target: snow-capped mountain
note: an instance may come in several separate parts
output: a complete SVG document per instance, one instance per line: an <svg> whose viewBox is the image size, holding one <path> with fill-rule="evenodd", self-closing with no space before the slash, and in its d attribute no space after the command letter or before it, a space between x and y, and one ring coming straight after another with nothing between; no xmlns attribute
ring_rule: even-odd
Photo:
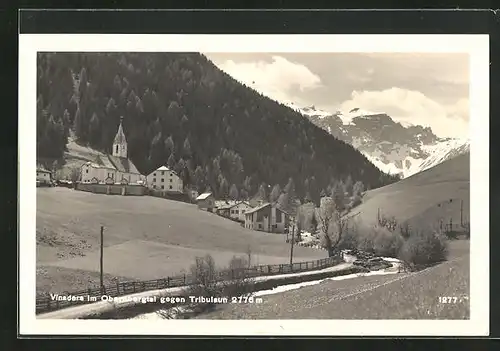
<svg viewBox="0 0 500 351"><path fill-rule="evenodd" d="M344 112L339 111L333 113L317 109L313 106L301 108L291 104L286 104L290 107L304 115L315 124L324 129L336 137L350 144L361 152L375 165L386 173L398 174L402 177L408 177L468 151L469 151L469 139L441 138L435 135L429 127L397 122L385 113L368 111L357 108Z"/></svg>

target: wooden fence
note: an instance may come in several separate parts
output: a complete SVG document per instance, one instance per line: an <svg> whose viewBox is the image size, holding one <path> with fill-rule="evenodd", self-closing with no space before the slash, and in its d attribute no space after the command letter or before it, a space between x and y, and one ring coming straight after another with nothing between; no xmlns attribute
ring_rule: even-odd
<svg viewBox="0 0 500 351"><path fill-rule="evenodd" d="M104 295L115 297L153 290L187 286L192 284L192 277L188 274L174 276L158 279L143 281L138 281L118 282L112 285L107 285L102 288L97 287L89 288L85 290L62 294L65 297L72 296L72 301L65 300L61 301L51 298L50 294L38 295L36 299L36 314L53 311L72 306L92 303L101 301L101 297ZM261 265L246 268L221 271L216 280L220 281L235 279L243 276L253 278L263 276L270 276L282 274L298 273L327 268L343 262L341 255L335 256L314 261L299 262L291 264Z"/></svg>

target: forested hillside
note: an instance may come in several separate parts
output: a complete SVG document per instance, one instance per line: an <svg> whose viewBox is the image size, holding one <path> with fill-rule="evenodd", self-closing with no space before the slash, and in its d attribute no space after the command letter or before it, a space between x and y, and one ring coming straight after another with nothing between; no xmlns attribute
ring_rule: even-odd
<svg viewBox="0 0 500 351"><path fill-rule="evenodd" d="M293 110L265 97L236 81L220 70L202 54L192 53L40 53L38 59L37 157L53 159L62 158L70 129L74 130L79 143L86 144L98 150L109 152L121 115L128 144L129 156L144 175L164 163L180 172L186 181L202 191L210 187L218 196L253 195L259 191L265 192L278 183L282 188L292 180L298 198L308 197L318 202L320 192L340 180L361 181L372 189L396 180L381 172L350 145L336 139Z"/></svg>

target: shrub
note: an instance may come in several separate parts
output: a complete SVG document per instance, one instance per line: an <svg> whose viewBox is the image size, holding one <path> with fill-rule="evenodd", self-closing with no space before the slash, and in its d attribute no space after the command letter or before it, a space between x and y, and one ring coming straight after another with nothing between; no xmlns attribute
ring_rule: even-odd
<svg viewBox="0 0 500 351"><path fill-rule="evenodd" d="M388 228L374 227L372 231L373 239L373 253L379 256L392 257L397 257L404 242L403 237L398 233L389 231Z"/></svg>
<svg viewBox="0 0 500 351"><path fill-rule="evenodd" d="M426 265L440 262L446 260L447 254L448 253L446 239L442 234L427 231L417 231L412 234L403 244L400 251L399 258L404 261L416 265Z"/></svg>
<svg viewBox="0 0 500 351"><path fill-rule="evenodd" d="M241 257L233 256L229 264L230 275L229 279L222 281L221 282L220 290L224 296L246 296L250 295L253 290L253 281L249 274L249 265L248 261L245 257Z"/></svg>
<svg viewBox="0 0 500 351"><path fill-rule="evenodd" d="M399 252L404 243L404 239L399 233L393 232L386 228L375 225L371 228L365 229L358 233L355 237L356 248L361 251L364 251L378 256L393 257L398 257Z"/></svg>
<svg viewBox="0 0 500 351"><path fill-rule="evenodd" d="M207 255L204 257L196 257L195 262L190 268L191 284L189 288L189 292L191 295L202 296L220 296L220 290L218 286L219 275L220 275L215 266L215 261L211 255Z"/></svg>
<svg viewBox="0 0 500 351"><path fill-rule="evenodd" d="M245 296L250 295L253 290L253 281L248 273L248 260L244 257L233 256L226 269L217 269L213 258L210 254L203 257L196 257L195 262L190 268L191 284L184 293L193 296L216 297ZM190 306L198 311L214 307L214 303L206 303Z"/></svg>
<svg viewBox="0 0 500 351"><path fill-rule="evenodd" d="M408 222L405 222L399 226L400 231L400 235L404 238L402 239L408 239L411 235L411 228Z"/></svg>
<svg viewBox="0 0 500 351"><path fill-rule="evenodd" d="M391 231L395 231L397 227L398 222L394 216L390 217L387 216L382 213L381 212L379 208L377 215L377 220L378 226L386 228L390 230Z"/></svg>
<svg viewBox="0 0 500 351"><path fill-rule="evenodd" d="M358 247L358 239L357 224L355 221L351 221L347 227L346 225L346 229L339 243L338 248L341 249L357 249Z"/></svg>

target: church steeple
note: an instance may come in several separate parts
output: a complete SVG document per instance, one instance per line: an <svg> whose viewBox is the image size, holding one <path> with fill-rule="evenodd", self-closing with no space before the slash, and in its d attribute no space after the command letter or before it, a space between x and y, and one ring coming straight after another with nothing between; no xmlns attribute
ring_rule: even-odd
<svg viewBox="0 0 500 351"><path fill-rule="evenodd" d="M112 156L127 158L127 144L125 136L122 125L123 117L120 117L120 124L116 135L114 139L113 145Z"/></svg>

